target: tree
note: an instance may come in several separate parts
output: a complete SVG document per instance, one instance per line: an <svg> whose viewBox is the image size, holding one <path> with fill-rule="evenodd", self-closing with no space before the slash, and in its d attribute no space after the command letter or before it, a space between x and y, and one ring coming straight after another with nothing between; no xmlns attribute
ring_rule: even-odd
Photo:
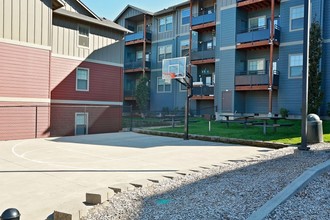
<svg viewBox="0 0 330 220"><path fill-rule="evenodd" d="M136 98L137 104L141 114L143 115L146 111L148 107L149 92L148 79L148 78L144 76L140 78L136 89Z"/></svg>
<svg viewBox="0 0 330 220"><path fill-rule="evenodd" d="M316 20L311 24L310 33L309 58L309 79L308 84L309 82L308 95L308 113L313 113L317 114L322 103L323 93L321 87L321 73L319 69L320 60L322 55L322 46L321 29L319 24Z"/></svg>

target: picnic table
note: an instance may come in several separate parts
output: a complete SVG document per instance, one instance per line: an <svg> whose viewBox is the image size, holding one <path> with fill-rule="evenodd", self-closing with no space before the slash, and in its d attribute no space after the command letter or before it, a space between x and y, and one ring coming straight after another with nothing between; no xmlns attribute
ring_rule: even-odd
<svg viewBox="0 0 330 220"><path fill-rule="evenodd" d="M273 128L274 132L276 132L277 127L284 126L291 126L294 124L280 124L279 125L278 120L282 119L286 119L285 118L276 116L269 116L271 117L265 116L266 117L260 116L255 116L254 119L263 121L262 122L262 124L257 124L259 123L254 124L254 126L262 126L263 128L263 134L267 134L267 128L269 127ZM270 124L267 122L272 121L274 122Z"/></svg>
<svg viewBox="0 0 330 220"><path fill-rule="evenodd" d="M164 115L164 119L165 117L164 121L171 121L172 123L172 127L173 129L175 125L175 121L181 121L181 120L183 116L181 115L170 114L168 115Z"/></svg>
<svg viewBox="0 0 330 220"><path fill-rule="evenodd" d="M220 122L225 123L226 123L227 128L229 127L229 123L239 123L244 124L245 127L245 129L248 123L248 120L253 117L252 115L248 115L236 114L231 115L225 114L227 115L220 115L218 116L223 117L226 119L224 120L220 120ZM233 120L231 120L229 119L233 118Z"/></svg>

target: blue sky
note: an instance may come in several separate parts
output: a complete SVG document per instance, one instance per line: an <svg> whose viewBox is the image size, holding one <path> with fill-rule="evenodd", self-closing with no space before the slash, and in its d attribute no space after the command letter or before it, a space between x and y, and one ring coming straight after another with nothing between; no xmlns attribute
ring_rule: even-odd
<svg viewBox="0 0 330 220"><path fill-rule="evenodd" d="M146 10L152 12L158 11L173 5L181 3L187 1L185 0L81 0L84 4L94 12L100 17L105 17L111 20L112 20L129 4Z"/></svg>

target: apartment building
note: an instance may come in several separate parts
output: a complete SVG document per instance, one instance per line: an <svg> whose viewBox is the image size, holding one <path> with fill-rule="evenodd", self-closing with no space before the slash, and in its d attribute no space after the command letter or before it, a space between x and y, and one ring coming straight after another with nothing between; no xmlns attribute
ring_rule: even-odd
<svg viewBox="0 0 330 220"><path fill-rule="evenodd" d="M172 108L183 108L186 95L185 88L175 81L170 84L165 84L161 77L161 59L187 56L191 65L191 73L194 78L194 89L190 108L197 114L249 113L268 114L278 114L281 108L287 108L290 116L299 117L301 113L302 87L303 11L303 0L262 0L258 1L244 0L191 0L154 13L128 5L114 21L131 30L135 33L126 36L124 73L125 83L125 91L124 99L126 103L130 105L135 103L134 93L137 79L143 74L143 68L150 80L150 111L160 111L163 107ZM320 115L326 115L327 105L330 100L330 65L328 61L330 52L330 23L329 14L330 2L323 0L311 0L311 18L321 24L323 44L323 54L321 62L322 82L322 89L324 93L324 99L320 111ZM137 61L142 60L141 68L135 68L131 69L126 61Z"/></svg>
<svg viewBox="0 0 330 220"><path fill-rule="evenodd" d="M74 135L121 131L123 64L123 36L128 30L111 21L99 17L79 0L22 0L18 1L2 0L0 6L0 35L0 140L31 138L54 136Z"/></svg>

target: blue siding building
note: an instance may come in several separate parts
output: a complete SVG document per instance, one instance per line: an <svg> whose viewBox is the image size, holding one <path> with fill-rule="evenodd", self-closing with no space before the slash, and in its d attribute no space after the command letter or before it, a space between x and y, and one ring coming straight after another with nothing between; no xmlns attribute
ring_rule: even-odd
<svg viewBox="0 0 330 220"><path fill-rule="evenodd" d="M149 12L132 6L127 6L115 21L121 25L135 32L142 41L136 40L126 44L125 53L125 103L134 105L134 87L139 77L144 74L150 79L150 111L160 111L164 108L175 109L182 109L185 103L186 91L184 87L177 82L173 80L171 84L165 84L161 77L162 59L187 56L191 67L191 73L194 78L193 96L191 100L191 111L198 115L209 114L257 113L261 115L278 114L281 108L289 109L289 116L299 118L301 113L302 80L303 34L304 7L302 0L262 0L258 1L248 0L191 0L154 13ZM311 12L312 20L319 22L322 30L323 46L323 53L321 62L322 84L324 99L319 114L327 115L327 104L330 100L330 28L329 1L323 0L312 0L312 8ZM139 57L144 63L141 68L130 69L129 64L126 68L126 60L139 64ZM148 29L146 37L141 33Z"/></svg>

